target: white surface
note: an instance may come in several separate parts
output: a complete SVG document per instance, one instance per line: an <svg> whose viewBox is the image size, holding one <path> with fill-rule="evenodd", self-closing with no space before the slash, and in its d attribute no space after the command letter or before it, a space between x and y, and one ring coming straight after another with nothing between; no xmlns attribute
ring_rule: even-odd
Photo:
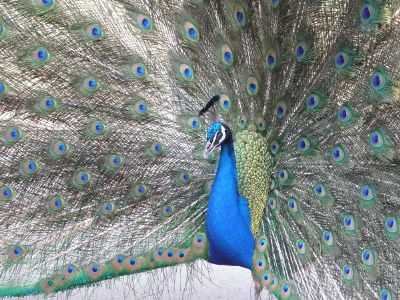
<svg viewBox="0 0 400 300"><path fill-rule="evenodd" d="M163 300L172 299L189 299L194 300L213 299L211 300L224 299L241 300L254 299L254 285L250 270L238 267L218 266L203 262L195 267L199 268L196 272L185 266L181 266L170 269L134 275L126 276L113 280L102 282L94 287L76 289L68 293L58 293L55 295L45 297L48 299L55 299L59 300L66 299L76 300L85 299L117 300L122 299L135 299L146 300L159 299ZM36 296L23 298L24 300L28 300L44 299L44 296ZM261 299L271 299L267 290L263 291ZM191 272L197 273L197 276L187 276Z"/></svg>

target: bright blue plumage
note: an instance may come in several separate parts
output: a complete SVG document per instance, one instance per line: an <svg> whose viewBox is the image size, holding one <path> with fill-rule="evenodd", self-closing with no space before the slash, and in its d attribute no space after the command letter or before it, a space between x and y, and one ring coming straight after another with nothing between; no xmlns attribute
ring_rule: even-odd
<svg viewBox="0 0 400 300"><path fill-rule="evenodd" d="M236 166L235 154L232 139L228 139L222 146L220 158L217 172L210 196L209 201L206 220L207 235L210 245L209 252L210 262L217 264L241 266L250 269L252 268L252 258L254 250L254 239L250 229L250 212L245 199L239 195Z"/></svg>

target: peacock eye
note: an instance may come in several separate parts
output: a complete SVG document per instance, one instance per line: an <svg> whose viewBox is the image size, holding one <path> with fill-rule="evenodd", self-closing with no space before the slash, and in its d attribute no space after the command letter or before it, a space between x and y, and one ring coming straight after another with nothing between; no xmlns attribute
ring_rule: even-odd
<svg viewBox="0 0 400 300"><path fill-rule="evenodd" d="M116 208L115 204L111 202L105 202L99 206L99 211L100 215L104 217L108 217L112 215L115 212Z"/></svg>
<svg viewBox="0 0 400 300"><path fill-rule="evenodd" d="M226 44L223 44L220 49L220 55L223 63L228 66L232 65L234 61L234 57L233 52L230 46Z"/></svg>
<svg viewBox="0 0 400 300"><path fill-rule="evenodd" d="M375 14L375 10L373 6L369 4L365 4L361 7L360 12L360 17L363 23L368 23L373 18Z"/></svg>
<svg viewBox="0 0 400 300"><path fill-rule="evenodd" d="M279 119L283 118L286 114L287 110L287 105L285 101L281 100L276 105L275 110L275 114Z"/></svg>
<svg viewBox="0 0 400 300"><path fill-rule="evenodd" d="M48 198L47 203L47 208L49 211L50 212L55 212L60 211L65 207L66 203L66 202L63 197L59 195L55 195Z"/></svg>
<svg viewBox="0 0 400 300"><path fill-rule="evenodd" d="M370 250L369 249L365 249L362 253L361 255L362 257L362 261L366 266L370 267L374 265L375 261L374 253Z"/></svg>
<svg viewBox="0 0 400 300"><path fill-rule="evenodd" d="M277 52L274 48L270 48L267 52L265 59L267 68L270 70L274 70L277 65Z"/></svg>
<svg viewBox="0 0 400 300"><path fill-rule="evenodd" d="M38 99L36 103L36 108L40 113L45 114L49 114L57 110L58 106L58 101L53 98L54 97L48 96L43 96Z"/></svg>
<svg viewBox="0 0 400 300"><path fill-rule="evenodd" d="M6 96L8 92L8 86L5 82L1 81L0 82L0 99Z"/></svg>
<svg viewBox="0 0 400 300"><path fill-rule="evenodd" d="M297 201L294 199L289 199L288 202L288 207L290 212L294 213L298 212L298 208Z"/></svg>
<svg viewBox="0 0 400 300"><path fill-rule="evenodd" d="M115 171L119 169L123 164L124 160L122 156L118 154L109 154L105 159L105 161L104 166L106 170L111 171Z"/></svg>
<svg viewBox="0 0 400 300"><path fill-rule="evenodd" d="M396 233L398 229L397 221L396 218L392 217L388 217L385 222L386 230L390 233Z"/></svg>
<svg viewBox="0 0 400 300"><path fill-rule="evenodd" d="M98 90L100 86L96 78L92 77L88 77L84 79L83 78L82 85L83 90L89 93L93 92Z"/></svg>
<svg viewBox="0 0 400 300"><path fill-rule="evenodd" d="M174 211L174 210L173 206L169 205L167 205L161 208L161 212L162 216L167 217L169 217L173 215Z"/></svg>
<svg viewBox="0 0 400 300"><path fill-rule="evenodd" d="M280 287L280 293L281 299L288 299L290 297L291 293L291 289L288 283L287 282L283 282Z"/></svg>
<svg viewBox="0 0 400 300"><path fill-rule="evenodd" d="M301 61L304 57L305 56L308 49L308 46L306 42L301 41L301 42L298 43L295 48L295 56L298 61Z"/></svg>
<svg viewBox="0 0 400 300"><path fill-rule="evenodd" d="M104 33L102 27L98 24L89 24L91 25L87 25L84 29L85 37L89 40L90 40L94 41L99 40L103 37Z"/></svg>
<svg viewBox="0 0 400 300"><path fill-rule="evenodd" d="M14 196L14 192L13 191L9 186L5 185L4 185L0 187L0 201L6 201L10 200Z"/></svg>
<svg viewBox="0 0 400 300"><path fill-rule="evenodd" d="M280 146L278 141L272 141L270 147L270 151L272 155L276 155L279 152Z"/></svg>
<svg viewBox="0 0 400 300"><path fill-rule="evenodd" d="M39 171L39 164L37 161L33 160L26 160L21 163L19 169L21 174L26 177L29 177L35 174Z"/></svg>
<svg viewBox="0 0 400 300"><path fill-rule="evenodd" d="M198 130L201 129L201 122L199 118L197 117L189 117L187 121L187 125L188 125L190 129L194 130Z"/></svg>
<svg viewBox="0 0 400 300"><path fill-rule="evenodd" d="M352 119L353 115L353 114L350 108L346 106L342 106L338 112L337 117L338 115L338 120L341 124L345 124L349 122Z"/></svg>
<svg viewBox="0 0 400 300"><path fill-rule="evenodd" d="M371 79L370 84L373 90L378 91L382 90L384 87L386 83L386 79L384 75L380 72L376 72L372 75Z"/></svg>
<svg viewBox="0 0 400 300"><path fill-rule="evenodd" d="M258 81L254 76L249 76L247 80L247 91L249 95L253 96L257 94L259 90L259 86Z"/></svg>
<svg viewBox="0 0 400 300"><path fill-rule="evenodd" d="M372 147L377 148L379 148L383 146L384 144L384 139L382 134L378 131L371 132L369 140Z"/></svg>
<svg viewBox="0 0 400 300"><path fill-rule="evenodd" d="M384 289L380 291L380 300L391 300L393 299L391 291Z"/></svg>
<svg viewBox="0 0 400 300"><path fill-rule="evenodd" d="M342 162L345 158L345 153L343 149L340 145L338 145L333 148L331 152L331 156L335 163L336 162Z"/></svg>
<svg viewBox="0 0 400 300"><path fill-rule="evenodd" d="M200 39L200 33L198 28L193 22L187 21L186 21L183 26L185 34L186 39L192 42L198 42Z"/></svg>
<svg viewBox="0 0 400 300"><path fill-rule="evenodd" d="M258 118L257 118L255 122L256 122L257 128L260 132L261 130L261 132L266 130L266 120L265 122L264 118L260 117Z"/></svg>
<svg viewBox="0 0 400 300"><path fill-rule="evenodd" d="M333 235L330 231L324 231L322 234L322 239L325 244L325 245L330 246L332 246L334 242Z"/></svg>
<svg viewBox="0 0 400 300"><path fill-rule="evenodd" d="M94 138L101 136L106 132L106 124L99 120L94 120L90 123L89 123L86 129L89 136L93 137Z"/></svg>
<svg viewBox="0 0 400 300"><path fill-rule="evenodd" d="M161 155L163 152L164 148L162 144L160 142L156 141L154 142L150 145L150 149L151 153L157 156Z"/></svg>
<svg viewBox="0 0 400 300"><path fill-rule="evenodd" d="M337 53L335 57L335 67L338 69L342 69L346 67L349 63L350 62L350 58L348 54L345 52L341 51Z"/></svg>
<svg viewBox="0 0 400 300"><path fill-rule="evenodd" d="M276 209L277 203L276 199L274 197L270 196L268 202L269 206L272 210Z"/></svg>
<svg viewBox="0 0 400 300"><path fill-rule="evenodd" d="M351 232L355 230L355 224L354 217L350 215L346 215L345 217L344 215L343 222L345 229Z"/></svg>
<svg viewBox="0 0 400 300"><path fill-rule="evenodd" d="M90 172L85 170L80 170L75 172L72 178L72 182L73 186L77 188L81 188L86 186L90 184L91 180L92 177Z"/></svg>
<svg viewBox="0 0 400 300"><path fill-rule="evenodd" d="M303 153L309 150L311 144L309 139L305 137L301 138L298 142L298 146L297 147L300 152Z"/></svg>
<svg viewBox="0 0 400 300"><path fill-rule="evenodd" d="M229 112L231 108L231 100L229 96L225 94L221 94L220 97L219 103L221 108L222 108L224 112Z"/></svg>
<svg viewBox="0 0 400 300"><path fill-rule="evenodd" d="M289 174L287 170L285 169L281 169L280 171L279 169L278 175L279 181L284 182L288 180L289 178Z"/></svg>
<svg viewBox="0 0 400 300"><path fill-rule="evenodd" d="M31 56L32 62L36 64L36 65L41 64L43 64L49 61L50 59L50 53L47 49L43 48L38 48L34 50L33 50L31 54Z"/></svg>
<svg viewBox="0 0 400 300"><path fill-rule="evenodd" d="M342 271L342 275L344 279L348 280L352 280L354 275L353 269L351 265L349 265L347 264L343 266Z"/></svg>
<svg viewBox="0 0 400 300"><path fill-rule="evenodd" d="M306 101L307 107L311 110L313 110L319 107L320 102L320 98L319 95L315 94L312 94L308 96Z"/></svg>
<svg viewBox="0 0 400 300"><path fill-rule="evenodd" d="M270 2L273 8L279 7L278 6L280 2L280 0L270 0Z"/></svg>
<svg viewBox="0 0 400 300"><path fill-rule="evenodd" d="M146 66L142 63L133 63L131 67L131 74L133 78L142 79L146 77L147 75L147 70Z"/></svg>
<svg viewBox="0 0 400 300"><path fill-rule="evenodd" d="M11 127L6 129L2 132L3 142L4 140L5 144L10 145L14 144L22 139L23 135L23 133L21 129L17 127Z"/></svg>
<svg viewBox="0 0 400 300"><path fill-rule="evenodd" d="M147 187L143 184L137 184L134 186L134 190L135 196L139 197L143 197L147 192Z"/></svg>
<svg viewBox="0 0 400 300"><path fill-rule="evenodd" d="M20 260L24 257L25 253L25 248L20 245L10 245L8 248L8 258L15 261Z"/></svg>
<svg viewBox="0 0 400 300"><path fill-rule="evenodd" d="M190 172L186 170L181 170L178 175L178 179L180 183L186 185L190 183L192 179L192 176Z"/></svg>
<svg viewBox="0 0 400 300"><path fill-rule="evenodd" d="M152 30L153 28L153 24L151 20L148 16L139 14L137 17L137 22L139 25L140 29L144 32L148 32Z"/></svg>
<svg viewBox="0 0 400 300"><path fill-rule="evenodd" d="M318 183L317 184L316 183L314 187L314 191L315 195L319 198L322 198L326 196L327 194L325 186L323 183Z"/></svg>
<svg viewBox="0 0 400 300"><path fill-rule="evenodd" d="M70 145L64 141L62 140L55 140L50 146L49 151L52 157L53 156L55 158L60 158L64 157L69 153L70 149Z"/></svg>
<svg viewBox="0 0 400 300"><path fill-rule="evenodd" d="M240 3L236 3L234 11L234 18L238 26L242 27L245 26L247 20L246 19L246 15L245 10L242 4Z"/></svg>
<svg viewBox="0 0 400 300"><path fill-rule="evenodd" d="M193 81L194 79L194 73L192 67L187 64L181 64L179 67L180 77L185 81Z"/></svg>
<svg viewBox="0 0 400 300"><path fill-rule="evenodd" d="M238 119L238 126L241 128L245 128L247 125L247 117L244 115L240 115Z"/></svg>
<svg viewBox="0 0 400 300"><path fill-rule="evenodd" d="M55 1L53 0L34 0L35 5L39 7L48 8L54 5L55 3Z"/></svg>

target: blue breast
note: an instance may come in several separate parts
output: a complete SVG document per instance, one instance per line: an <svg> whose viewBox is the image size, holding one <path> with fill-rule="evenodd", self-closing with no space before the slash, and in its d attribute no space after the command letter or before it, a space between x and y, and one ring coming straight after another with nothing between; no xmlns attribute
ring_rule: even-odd
<svg viewBox="0 0 400 300"><path fill-rule="evenodd" d="M237 180L236 164L233 146L233 141L223 144L217 172L211 192L208 207L206 221L206 227L209 244L209 261L216 264L225 265L239 266L252 269L252 258L254 250L254 239L250 227L250 213L247 200L239 195Z"/></svg>

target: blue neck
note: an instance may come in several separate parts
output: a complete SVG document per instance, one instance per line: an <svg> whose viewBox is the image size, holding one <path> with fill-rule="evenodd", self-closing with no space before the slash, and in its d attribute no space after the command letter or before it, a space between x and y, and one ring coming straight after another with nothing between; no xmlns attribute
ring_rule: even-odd
<svg viewBox="0 0 400 300"><path fill-rule="evenodd" d="M206 221L206 226L208 238L210 245L209 256L212 263L218 264L240 266L251 269L254 246L254 239L250 229L250 215L248 211L248 206L243 208L243 201L239 194L237 178L236 163L232 139L224 143L222 146L217 173L211 190L208 207Z"/></svg>

